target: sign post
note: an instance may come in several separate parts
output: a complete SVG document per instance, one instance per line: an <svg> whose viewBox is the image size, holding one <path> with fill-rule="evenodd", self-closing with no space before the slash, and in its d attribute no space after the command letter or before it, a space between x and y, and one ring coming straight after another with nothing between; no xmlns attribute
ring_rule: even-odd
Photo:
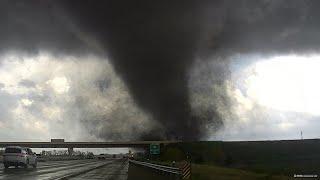
<svg viewBox="0 0 320 180"><path fill-rule="evenodd" d="M160 144L150 144L150 154L155 155L161 154L160 153Z"/></svg>

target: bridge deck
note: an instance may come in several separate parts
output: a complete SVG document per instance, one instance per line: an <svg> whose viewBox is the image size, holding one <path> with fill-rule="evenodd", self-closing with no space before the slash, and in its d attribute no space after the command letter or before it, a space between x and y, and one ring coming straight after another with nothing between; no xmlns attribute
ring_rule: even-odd
<svg viewBox="0 0 320 180"><path fill-rule="evenodd" d="M149 147L150 144L158 143L159 144L168 144L177 143L180 141L133 141L131 142L0 142L0 147L13 146L18 146L34 148L107 148L136 147L144 148L145 147Z"/></svg>

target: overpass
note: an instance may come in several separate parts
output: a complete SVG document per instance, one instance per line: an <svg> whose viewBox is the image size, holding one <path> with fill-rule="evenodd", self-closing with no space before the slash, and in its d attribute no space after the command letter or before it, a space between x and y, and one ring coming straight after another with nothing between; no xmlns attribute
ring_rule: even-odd
<svg viewBox="0 0 320 180"><path fill-rule="evenodd" d="M9 146L18 146L34 148L66 148L70 149L77 148L131 148L148 148L151 144L155 144L166 145L181 142L179 141L138 141L118 142L66 142L62 141L64 142L0 142L0 148L1 148Z"/></svg>

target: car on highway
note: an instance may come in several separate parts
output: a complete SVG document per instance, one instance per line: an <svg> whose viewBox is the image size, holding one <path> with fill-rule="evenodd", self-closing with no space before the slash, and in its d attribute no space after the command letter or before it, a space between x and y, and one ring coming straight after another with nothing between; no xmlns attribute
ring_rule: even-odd
<svg viewBox="0 0 320 180"><path fill-rule="evenodd" d="M37 166L37 157L35 153L33 153L31 149L26 147L14 146L8 146L10 147L6 147L3 156L3 163L5 168L9 168L11 166L15 166L16 168L20 166L25 167L23 168L28 168L29 165L32 165L35 169Z"/></svg>
<svg viewBox="0 0 320 180"><path fill-rule="evenodd" d="M105 160L106 158L105 154L100 154L96 157L100 160Z"/></svg>

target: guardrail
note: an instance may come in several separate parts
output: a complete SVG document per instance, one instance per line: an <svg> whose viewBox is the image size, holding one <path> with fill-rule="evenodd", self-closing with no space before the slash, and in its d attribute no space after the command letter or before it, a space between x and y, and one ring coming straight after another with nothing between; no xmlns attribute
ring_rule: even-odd
<svg viewBox="0 0 320 180"><path fill-rule="evenodd" d="M140 161L132 160L129 159L129 162L134 164L139 165L153 169L164 173L170 175L174 175L175 179L177 178L180 179L190 179L191 177L191 166L190 162L184 161L181 162L179 168L177 167L166 166L157 164Z"/></svg>
<svg viewBox="0 0 320 180"><path fill-rule="evenodd" d="M166 166L150 163L139 161L133 160L129 160L129 162L139 165L145 166L153 169L158 170L163 172L177 175L181 176L182 174L181 170L177 167Z"/></svg>

